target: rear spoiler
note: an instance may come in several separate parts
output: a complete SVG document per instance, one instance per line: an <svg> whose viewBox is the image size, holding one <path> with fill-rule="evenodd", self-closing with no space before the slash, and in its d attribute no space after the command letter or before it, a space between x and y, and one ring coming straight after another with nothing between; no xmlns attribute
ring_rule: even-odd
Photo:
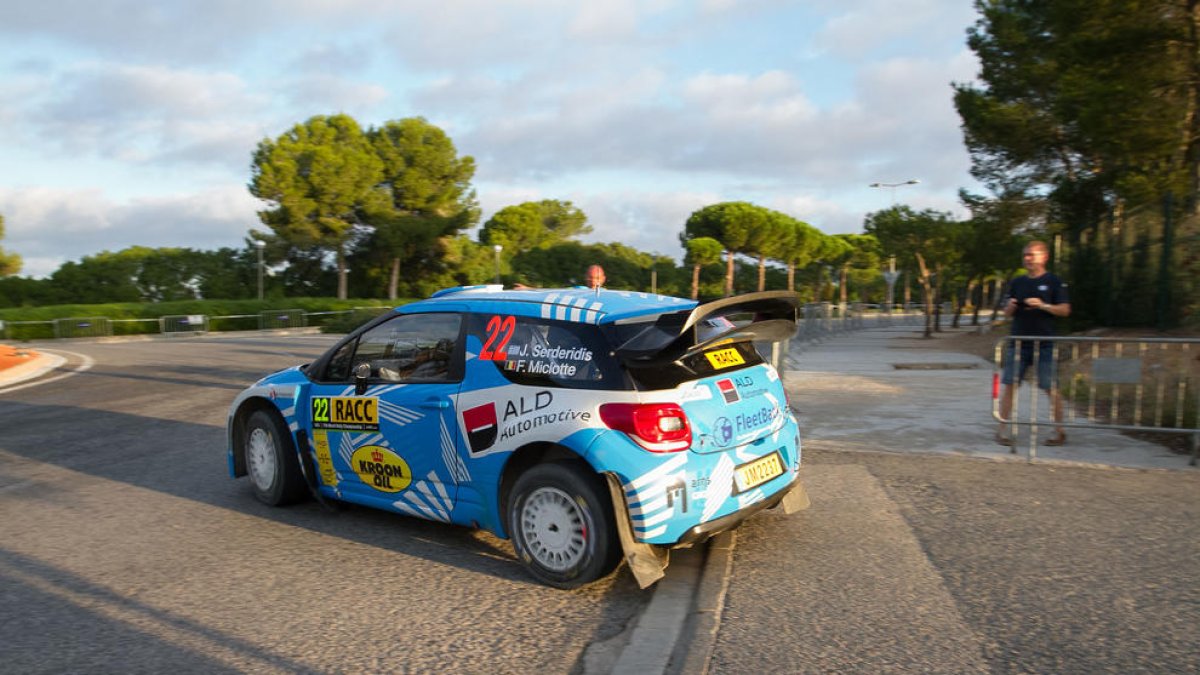
<svg viewBox="0 0 1200 675"><path fill-rule="evenodd" d="M660 343L655 347L638 347L640 335L627 341L615 350L615 355L630 367L648 367L671 362L719 343L746 340L779 341L794 336L801 307L795 293L788 291L766 291L724 298L695 307L680 325L668 320L673 315L664 315L654 327L660 332L672 331L676 336L664 346ZM737 325L700 341L696 340L695 332L700 323L708 319L734 316L741 314L752 314L752 321L743 325Z"/></svg>

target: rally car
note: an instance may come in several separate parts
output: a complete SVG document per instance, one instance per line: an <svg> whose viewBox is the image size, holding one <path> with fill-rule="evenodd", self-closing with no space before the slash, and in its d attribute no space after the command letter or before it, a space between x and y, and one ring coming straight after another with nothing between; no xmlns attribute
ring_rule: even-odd
<svg viewBox="0 0 1200 675"><path fill-rule="evenodd" d="M809 505L800 481L801 441L778 372L760 356L754 341L776 341L793 335L799 308L790 292L754 293L706 303L652 294L594 289L504 290L500 285L452 288L397 308L349 334L315 361L268 375L237 396L228 417L228 463L232 477L249 475L257 499L278 506L309 497L350 502L410 516L481 528L512 540L516 554L535 577L555 587L574 588L604 577L625 559L643 588L662 577L669 548L691 545L737 525L760 510L781 504L787 513Z"/></svg>

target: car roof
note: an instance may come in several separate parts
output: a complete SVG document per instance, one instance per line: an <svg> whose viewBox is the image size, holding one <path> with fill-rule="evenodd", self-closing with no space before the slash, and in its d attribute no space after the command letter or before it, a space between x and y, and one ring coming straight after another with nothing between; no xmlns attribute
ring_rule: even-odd
<svg viewBox="0 0 1200 675"><path fill-rule="evenodd" d="M499 285L451 287L437 292L427 299L396 308L399 313L412 313L457 310L492 312L598 324L669 312L690 310L697 306L697 301L649 293L580 287L545 289L505 289Z"/></svg>

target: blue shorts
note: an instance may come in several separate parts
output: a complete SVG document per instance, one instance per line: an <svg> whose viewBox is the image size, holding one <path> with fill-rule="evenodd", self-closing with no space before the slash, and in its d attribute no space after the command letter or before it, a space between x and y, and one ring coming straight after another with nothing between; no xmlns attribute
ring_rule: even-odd
<svg viewBox="0 0 1200 675"><path fill-rule="evenodd" d="M1035 341L1038 346L1037 364L1038 368L1038 387L1044 390L1050 390L1054 379L1055 370L1054 363L1054 343L1029 339L1009 340L1005 347L1003 358L1003 365L1002 382L1007 385L1013 384L1017 367L1015 356L1016 344L1019 340L1021 347L1020 370L1020 380L1025 380L1028 369L1035 363L1033 351Z"/></svg>

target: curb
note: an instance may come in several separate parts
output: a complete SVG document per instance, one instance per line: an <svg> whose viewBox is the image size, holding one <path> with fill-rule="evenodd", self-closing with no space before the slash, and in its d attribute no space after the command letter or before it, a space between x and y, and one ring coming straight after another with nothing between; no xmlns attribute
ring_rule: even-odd
<svg viewBox="0 0 1200 675"><path fill-rule="evenodd" d="M38 351L38 356L31 361L5 369L0 370L0 387L4 387L35 378L58 367L66 361L63 357Z"/></svg>
<svg viewBox="0 0 1200 675"><path fill-rule="evenodd" d="M707 554L695 596L692 613L688 618L684 633L676 644L668 673L704 674L708 672L720 625L733 565L733 555L736 544L736 531L726 531L715 536L709 541Z"/></svg>

